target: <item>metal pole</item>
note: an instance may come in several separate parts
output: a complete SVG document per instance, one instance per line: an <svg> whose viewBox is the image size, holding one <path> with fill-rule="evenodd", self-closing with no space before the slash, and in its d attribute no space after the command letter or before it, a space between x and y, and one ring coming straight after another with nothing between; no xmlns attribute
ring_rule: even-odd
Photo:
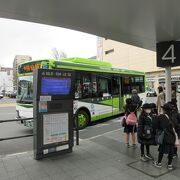
<svg viewBox="0 0 180 180"><path fill-rule="evenodd" d="M74 118L76 119L76 145L79 145L79 121L78 117Z"/></svg>
<svg viewBox="0 0 180 180"><path fill-rule="evenodd" d="M166 102L172 101L171 100L171 67L169 66L165 68L165 76L166 90L165 88L166 92Z"/></svg>

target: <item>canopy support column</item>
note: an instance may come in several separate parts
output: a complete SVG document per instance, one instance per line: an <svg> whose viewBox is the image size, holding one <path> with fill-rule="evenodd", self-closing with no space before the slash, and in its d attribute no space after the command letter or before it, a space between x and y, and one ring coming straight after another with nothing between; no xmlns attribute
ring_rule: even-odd
<svg viewBox="0 0 180 180"><path fill-rule="evenodd" d="M165 68L165 78L166 90L165 88L166 92L165 90L166 94L166 102L172 101L171 100L171 67L169 66Z"/></svg>

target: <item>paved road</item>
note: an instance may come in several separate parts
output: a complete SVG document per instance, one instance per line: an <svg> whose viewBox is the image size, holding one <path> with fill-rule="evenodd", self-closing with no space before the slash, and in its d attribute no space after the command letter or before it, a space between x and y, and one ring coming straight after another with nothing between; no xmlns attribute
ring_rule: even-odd
<svg viewBox="0 0 180 180"><path fill-rule="evenodd" d="M10 154L15 153L27 151L32 149L32 138L25 138L21 139L5 141L0 141L0 155ZM17 136L23 135L32 134L32 129L30 129L20 125L15 122L10 122L12 123L1 123L0 126L0 138L3 138ZM15 106L15 104L16 100L14 99L6 98L2 98L4 99L0 99L0 120L14 119L16 115Z"/></svg>
<svg viewBox="0 0 180 180"><path fill-rule="evenodd" d="M121 128L120 123L120 118L113 118L115 119L111 119L92 124L92 125L81 131L80 132L80 139L87 139L102 135L102 134L110 132L115 131L120 128ZM27 151L29 151L33 149L33 142L32 137L28 137L28 138L19 139L15 140L4 141L0 141L0 155L10 154L22 152ZM25 126L15 123L17 122L14 122L10 123L6 123L0 124L0 138L4 138L14 136L25 135L32 134L33 132L31 128L23 127ZM15 99L14 99L5 98L0 100L0 120L14 119L16 115L15 106ZM146 101L150 102L153 101L153 98L150 98Z"/></svg>

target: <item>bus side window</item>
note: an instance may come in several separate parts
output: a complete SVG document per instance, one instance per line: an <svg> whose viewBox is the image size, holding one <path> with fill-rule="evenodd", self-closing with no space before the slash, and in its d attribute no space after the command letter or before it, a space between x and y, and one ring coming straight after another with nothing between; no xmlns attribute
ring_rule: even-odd
<svg viewBox="0 0 180 180"><path fill-rule="evenodd" d="M144 92L144 77L142 76L134 76L136 77L131 77L132 87L132 89L136 89L138 92L139 93L140 93Z"/></svg>
<svg viewBox="0 0 180 180"><path fill-rule="evenodd" d="M75 99L79 99L82 98L82 80L80 76L77 76L75 80Z"/></svg>
<svg viewBox="0 0 180 180"><path fill-rule="evenodd" d="M123 95L130 94L131 94L131 90L132 92L131 88L131 84L130 77L122 77L122 91Z"/></svg>
<svg viewBox="0 0 180 180"><path fill-rule="evenodd" d="M119 89L120 91L119 87L120 89L120 84L119 77L113 77L112 80L112 94L115 95L119 95Z"/></svg>
<svg viewBox="0 0 180 180"><path fill-rule="evenodd" d="M111 85L111 79L110 78L100 77L98 79L98 97L102 97L111 96L112 92Z"/></svg>
<svg viewBox="0 0 180 180"><path fill-rule="evenodd" d="M92 92L92 97L97 97L98 94L97 89L97 83L96 76L94 73L92 76L91 86Z"/></svg>
<svg viewBox="0 0 180 180"><path fill-rule="evenodd" d="M83 93L82 94L83 98L91 98L91 79L89 74L85 75L83 75L83 88L82 86Z"/></svg>

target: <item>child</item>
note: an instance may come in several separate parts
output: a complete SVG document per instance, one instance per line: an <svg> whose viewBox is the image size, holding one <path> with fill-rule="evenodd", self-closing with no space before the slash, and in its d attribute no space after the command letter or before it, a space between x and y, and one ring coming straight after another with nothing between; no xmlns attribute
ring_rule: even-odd
<svg viewBox="0 0 180 180"><path fill-rule="evenodd" d="M170 170L174 169L173 168L172 163L174 150L176 137L174 131L179 135L179 125L173 119L172 114L173 110L173 106L169 103L167 103L161 108L163 108L164 114L160 114L162 115L158 116L158 120L159 124L158 129L165 132L164 135L163 143L160 145L158 151L159 149L158 161L156 162L154 162L154 166L158 168L161 168L162 166L162 164L161 164L164 154L168 154L168 161L167 168Z"/></svg>
<svg viewBox="0 0 180 180"><path fill-rule="evenodd" d="M151 115L153 116L157 116L158 114L157 108L155 103L151 103L149 104L151 108Z"/></svg>
<svg viewBox="0 0 180 180"><path fill-rule="evenodd" d="M176 104L172 101L167 103L171 105L173 109L172 108L172 112L171 115L172 113L171 117L174 124L176 124L176 126L179 125L180 123L180 114L178 113L178 109ZM178 150L177 147L174 147L173 158L174 158L178 157L177 150ZM176 127L176 129L180 134L180 126L177 127L179 128ZM180 136L179 133L178 135Z"/></svg>
<svg viewBox="0 0 180 180"><path fill-rule="evenodd" d="M124 128L124 133L126 133L126 145L129 149L130 146L129 141L129 136L131 133L132 143L133 148L136 148L136 137L135 133L137 132L137 126L135 125L128 125L125 121ZM125 116L127 117L131 112L135 112L137 107L138 106L132 103L132 99L131 98L127 98L126 100L125 111Z"/></svg>
<svg viewBox="0 0 180 180"><path fill-rule="evenodd" d="M153 160L153 158L150 153L150 145L154 145L155 143L155 134L153 130L153 120L150 113L151 113L151 108L150 104L147 104L147 103L143 105L142 109L142 113L140 114L138 126L138 142L140 143L141 155L140 160L145 161L149 160ZM144 148L145 146L146 148L146 153L145 155Z"/></svg>

